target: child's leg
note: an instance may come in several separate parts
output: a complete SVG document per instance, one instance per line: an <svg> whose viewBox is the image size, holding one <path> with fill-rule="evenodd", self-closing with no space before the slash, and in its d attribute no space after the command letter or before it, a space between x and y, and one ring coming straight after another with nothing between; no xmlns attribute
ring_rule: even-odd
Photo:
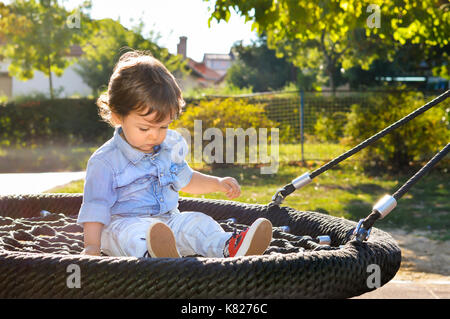
<svg viewBox="0 0 450 319"><path fill-rule="evenodd" d="M154 257L179 257L175 245L175 240L169 227L162 223L158 217L114 217L110 224L102 231L102 249L108 256L126 256L143 257L149 249L151 256L154 252ZM151 245L146 237L151 237L153 240ZM172 234L172 242L170 242L170 238L165 235ZM149 247L154 249L150 251ZM166 255L168 250L169 255Z"/></svg>
<svg viewBox="0 0 450 319"><path fill-rule="evenodd" d="M272 236L272 225L270 221L264 218L258 218L248 229L235 233L225 232L219 224L212 217L200 212L185 212L181 213L174 213L168 224L174 232L179 252L184 256L198 254L207 257L228 257L254 255L258 255L263 254L271 242Z"/></svg>
<svg viewBox="0 0 450 319"><path fill-rule="evenodd" d="M207 215L200 212L184 212L180 213L173 213L172 217L168 222L169 227L171 228L175 236L178 250L182 256L193 255L201 255L205 257L224 257L223 251L227 240L231 237L231 233L225 232L219 224L214 219Z"/></svg>
<svg viewBox="0 0 450 319"><path fill-rule="evenodd" d="M146 230L150 224L150 220L146 222L137 217L126 217L114 216L110 224L105 227L102 232L101 242L102 250L104 253L110 256L127 256L142 257L147 250L146 245Z"/></svg>

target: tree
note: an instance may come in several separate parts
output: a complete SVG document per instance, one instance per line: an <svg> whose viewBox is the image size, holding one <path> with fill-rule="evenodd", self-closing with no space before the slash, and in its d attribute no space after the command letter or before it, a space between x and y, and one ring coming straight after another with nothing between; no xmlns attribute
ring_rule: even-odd
<svg viewBox="0 0 450 319"><path fill-rule="evenodd" d="M252 87L254 91L259 92L280 89L288 83L296 81L295 72L295 67L283 58L277 58L274 50L270 50L267 46L267 38L263 36L248 46L244 46L241 41L233 46L232 50L237 56L237 60L227 72L227 81L241 88L248 87Z"/></svg>
<svg viewBox="0 0 450 319"><path fill-rule="evenodd" d="M370 66L368 70L364 70L359 66L355 66L345 71L345 77L352 88L371 87L381 84L382 78L388 77L415 76L431 76L438 65L445 66L449 58L445 58L449 48L433 46L427 49L428 53L425 57L424 50L422 45L408 43L400 47L395 53L391 62L386 59L376 59ZM407 85L423 89L427 88L427 82L418 82Z"/></svg>
<svg viewBox="0 0 450 319"><path fill-rule="evenodd" d="M27 1L21 0L15 0L8 6L3 6L3 13L1 19L2 33L6 40L6 44L0 47L0 54L10 59L11 63L8 70L10 74L22 80L32 79L36 70L45 74L49 80L50 98L54 99L54 92L52 74L60 76L71 63L69 55L71 44L82 43L86 33L90 33L89 24L83 23L90 20L81 12L81 9L90 7L90 2L85 2L83 6L71 12L66 11L63 7L59 5L57 0L31 0ZM83 21L82 27L73 27L68 20L75 13L76 18Z"/></svg>
<svg viewBox="0 0 450 319"><path fill-rule="evenodd" d="M166 48L159 47L153 39L153 33L146 37L142 35L144 25L142 21L131 30L128 30L117 21L110 19L105 19L94 21L97 31L92 34L88 39L87 43L83 48L84 56L78 61L79 66L76 70L96 95L103 90L107 85L115 64L123 53L127 50L134 49L150 51L153 56L163 62L170 71L181 70L183 65L182 56L175 56L170 54Z"/></svg>
<svg viewBox="0 0 450 319"><path fill-rule="evenodd" d="M266 32L269 48L276 49L278 56L285 56L300 68L315 69L322 68L329 78L330 86L335 89L335 75L339 74L339 65L346 69L359 64L365 70L376 58L386 58L391 61L394 54L399 47L409 43L423 45L424 54L427 54L430 47L443 47L448 45L450 12L448 1L440 0L424 0L419 2L408 0L397 1L391 0L387 1L375 0L366 1L352 0L323 0L319 1L301 0L296 1L288 0L216 0L209 20L228 21L232 9L253 22L253 27L259 33ZM437 65L436 72L448 74L448 65Z"/></svg>

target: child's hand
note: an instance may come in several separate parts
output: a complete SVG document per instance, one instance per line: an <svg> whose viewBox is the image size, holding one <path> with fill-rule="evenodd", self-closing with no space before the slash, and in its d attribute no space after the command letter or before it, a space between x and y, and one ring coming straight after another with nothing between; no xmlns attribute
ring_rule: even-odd
<svg viewBox="0 0 450 319"><path fill-rule="evenodd" d="M236 180L235 178L229 177L219 178L219 184L222 192L224 192L229 199L232 199L240 196L241 192L241 190L239 184Z"/></svg>
<svg viewBox="0 0 450 319"><path fill-rule="evenodd" d="M87 255L96 256L100 256L101 254L100 247L92 246L86 246L81 253L81 255Z"/></svg>

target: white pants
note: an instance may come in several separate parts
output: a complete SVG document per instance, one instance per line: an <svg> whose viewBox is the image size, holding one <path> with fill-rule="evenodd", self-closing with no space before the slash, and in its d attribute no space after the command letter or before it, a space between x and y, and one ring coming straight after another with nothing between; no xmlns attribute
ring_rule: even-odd
<svg viewBox="0 0 450 319"><path fill-rule="evenodd" d="M147 230L151 224L157 221L163 222L170 227L174 234L178 250L181 256L196 255L200 255L206 257L224 257L223 252L226 241L231 237L231 233L225 232L217 222L212 218L204 213L191 211L187 212L180 212L176 209L161 215L155 216L146 216L126 217L115 215L112 216L111 223L103 228L101 239L101 248L103 252L109 256L126 256L143 257L147 250L146 239Z"/></svg>

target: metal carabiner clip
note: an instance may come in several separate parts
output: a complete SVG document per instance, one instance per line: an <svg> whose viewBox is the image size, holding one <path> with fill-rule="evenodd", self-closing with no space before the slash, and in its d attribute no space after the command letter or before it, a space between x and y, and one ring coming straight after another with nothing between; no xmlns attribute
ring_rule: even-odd
<svg viewBox="0 0 450 319"><path fill-rule="evenodd" d="M364 219L361 219L357 225L353 232L353 237L354 235L355 239L361 242L363 241L367 241L370 235L372 228L370 228L367 230L363 227L362 226Z"/></svg>
<svg viewBox="0 0 450 319"><path fill-rule="evenodd" d="M277 205L279 205L283 202L284 198L284 197L281 192L284 189L280 189L273 195L272 200L272 202Z"/></svg>

